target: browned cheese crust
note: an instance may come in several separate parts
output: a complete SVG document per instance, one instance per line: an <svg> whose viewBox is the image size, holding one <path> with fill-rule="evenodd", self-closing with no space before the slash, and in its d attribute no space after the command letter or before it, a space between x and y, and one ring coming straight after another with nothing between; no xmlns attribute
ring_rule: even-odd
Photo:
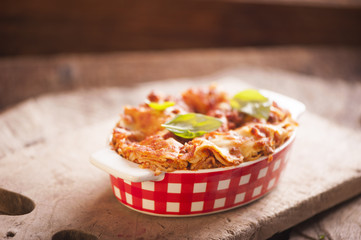
<svg viewBox="0 0 361 240"><path fill-rule="evenodd" d="M179 97L165 96L153 92L148 96L148 100L154 102L172 101L176 104L162 111L153 109L144 103L136 107L125 107L119 121L113 130L112 140L110 144L113 149L123 157L140 165L140 167L154 170L157 174L163 171L169 172L177 170L196 170L238 165L244 162L255 160L263 156L271 157L276 148L280 147L292 134L297 124L291 117L289 112L281 108L273 101L268 120L254 118L231 108L227 94L218 90L214 85L206 89L194 88L187 90ZM222 119L224 123L218 130L193 139L184 139L176 136L160 125L164 123L181 113L188 113L190 112L200 113Z"/></svg>

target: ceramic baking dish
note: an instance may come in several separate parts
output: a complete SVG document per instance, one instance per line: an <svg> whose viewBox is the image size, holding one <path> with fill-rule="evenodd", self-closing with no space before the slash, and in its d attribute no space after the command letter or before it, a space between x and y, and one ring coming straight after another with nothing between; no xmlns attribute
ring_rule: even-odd
<svg viewBox="0 0 361 240"><path fill-rule="evenodd" d="M151 170L139 168L137 164L125 159L109 148L98 151L91 156L91 163L110 174L111 184L115 197L123 204L132 209L148 214L166 216L190 216L214 213L227 210L247 204L262 197L276 187L289 159L291 148L296 136L296 130L291 137L280 147L274 153L271 160L267 157L263 157L257 160L230 167L196 170L186 170L163 173L157 176ZM272 100L276 101L278 105L290 111L293 118L297 119L305 110L305 105L296 100L277 93L265 90L259 90L262 94Z"/></svg>

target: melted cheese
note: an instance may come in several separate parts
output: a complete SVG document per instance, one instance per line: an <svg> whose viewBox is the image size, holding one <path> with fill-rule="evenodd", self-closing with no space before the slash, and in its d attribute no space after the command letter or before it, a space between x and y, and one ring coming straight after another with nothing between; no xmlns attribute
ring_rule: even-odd
<svg viewBox="0 0 361 240"><path fill-rule="evenodd" d="M241 113L236 112L230 108L226 93L217 91L213 86L207 90L199 89L191 89L184 92L180 98L157 96L154 92L149 96L149 100L163 101L165 99L173 99L177 104L163 111L154 110L144 103L138 107L125 107L120 119L113 131L111 146L121 155L131 161L139 163L141 167L151 169L158 173L162 171L169 171L190 169L191 170L237 165L243 162L257 159L263 156L269 156L290 137L297 124L291 117L289 113L279 107L274 103L271 108L269 120L259 120ZM225 123L218 130L190 140L183 139L174 135L160 125L180 113L197 112L221 118Z"/></svg>

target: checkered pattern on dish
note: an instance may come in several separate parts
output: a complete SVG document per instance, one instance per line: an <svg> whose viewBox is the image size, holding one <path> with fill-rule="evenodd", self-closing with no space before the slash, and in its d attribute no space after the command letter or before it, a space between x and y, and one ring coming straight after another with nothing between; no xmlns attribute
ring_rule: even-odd
<svg viewBox="0 0 361 240"><path fill-rule="evenodd" d="M179 173L174 172L165 174L165 178L161 181L155 182L132 182L111 176L111 180L114 194L119 201L128 206L138 210L156 214L179 215L188 215L206 213L231 208L248 203L264 195L276 186L281 172L285 166L288 148L274 155L272 161L265 160L242 168L236 168L223 171L203 173L199 172Z"/></svg>

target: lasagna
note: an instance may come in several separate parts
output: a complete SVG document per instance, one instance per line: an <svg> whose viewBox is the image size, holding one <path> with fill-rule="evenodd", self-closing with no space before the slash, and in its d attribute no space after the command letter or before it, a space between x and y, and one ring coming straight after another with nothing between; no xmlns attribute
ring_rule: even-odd
<svg viewBox="0 0 361 240"><path fill-rule="evenodd" d="M136 107L126 106L112 132L111 148L127 160L138 163L140 167L153 170L156 174L178 170L194 170L224 167L238 165L244 162L255 160L263 156L268 156L271 161L274 151L290 138L297 124L288 111L278 106L276 102L270 102L267 117L263 118L255 117L232 106L230 96L213 85L206 88L192 88L185 91L179 96L170 96L155 92L151 92L143 103ZM190 114L215 119L220 123L216 130L199 132L193 137L186 137L166 126L179 116L187 116ZM201 123L199 129L203 128L205 124Z"/></svg>

